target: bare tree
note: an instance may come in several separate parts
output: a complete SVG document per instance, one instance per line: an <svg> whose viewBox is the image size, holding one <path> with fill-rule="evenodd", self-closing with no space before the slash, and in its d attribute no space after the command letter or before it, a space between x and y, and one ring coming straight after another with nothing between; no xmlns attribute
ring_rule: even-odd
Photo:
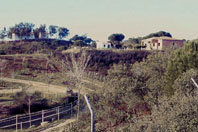
<svg viewBox="0 0 198 132"><path fill-rule="evenodd" d="M33 99L33 94L35 94L31 91L32 87L32 84L27 85L24 89L23 87L23 93L25 94L25 98L24 99L26 100L24 100L28 106L28 113L30 116L31 112L31 103L34 98Z"/></svg>
<svg viewBox="0 0 198 132"><path fill-rule="evenodd" d="M84 76L86 72L86 69L88 65L89 59L90 61L90 56L87 56L85 52L83 52L79 58L77 59L79 60L75 59L75 58L74 54L69 55L71 56L71 65L72 63L71 67L68 68L72 68L70 70L70 75L71 75L75 76L73 77L76 78L78 89L78 109L77 120L79 120L80 104L80 93L82 86L82 81Z"/></svg>
<svg viewBox="0 0 198 132"><path fill-rule="evenodd" d="M78 107L77 120L79 121L80 104L80 95L83 83L83 79L86 73L86 69L88 66L89 62L91 58L91 56L86 53L88 52L84 51L82 51L78 54L70 53L69 54L65 54L61 59L58 60L60 61L55 63L61 64L61 68L60 68L63 75L65 77L69 75L75 83L78 89Z"/></svg>

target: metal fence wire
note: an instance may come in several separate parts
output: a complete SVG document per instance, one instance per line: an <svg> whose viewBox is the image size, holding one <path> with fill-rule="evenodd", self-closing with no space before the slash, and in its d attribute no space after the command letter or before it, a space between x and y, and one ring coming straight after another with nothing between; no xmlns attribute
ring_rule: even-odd
<svg viewBox="0 0 198 132"><path fill-rule="evenodd" d="M52 122L56 120L65 119L71 118L75 113L74 106L76 106L77 102L77 100L73 102L65 105L56 107L51 109L43 110L38 112L30 113L32 114L27 114L17 115L12 117L0 119L0 129L12 129L21 130L29 128L33 126L38 126L45 122Z"/></svg>

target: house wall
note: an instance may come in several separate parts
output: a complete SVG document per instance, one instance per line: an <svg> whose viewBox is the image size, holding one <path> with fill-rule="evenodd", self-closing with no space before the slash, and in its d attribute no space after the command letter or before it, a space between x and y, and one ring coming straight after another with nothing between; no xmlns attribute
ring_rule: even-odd
<svg viewBox="0 0 198 132"><path fill-rule="evenodd" d="M141 44L142 46L146 46L145 50L163 50L167 48L175 46L173 47L178 48L179 48L183 46L183 40L176 40L162 39L158 38L160 39L154 38L149 38L151 39L142 40Z"/></svg>
<svg viewBox="0 0 198 132"><path fill-rule="evenodd" d="M152 49L152 45L151 42L152 44L152 39L145 39L147 40L142 40L141 45L142 46L146 46L145 50L151 50Z"/></svg>
<svg viewBox="0 0 198 132"><path fill-rule="evenodd" d="M164 49L168 48L172 46L173 47L179 48L183 47L184 42L182 41L184 40L163 40L163 45L162 49Z"/></svg>
<svg viewBox="0 0 198 132"><path fill-rule="evenodd" d="M151 46L153 50L162 50L163 44L162 39L152 39L152 43Z"/></svg>
<svg viewBox="0 0 198 132"><path fill-rule="evenodd" d="M104 49L113 48L110 46L112 45L108 43L104 43L98 42L97 45L97 49Z"/></svg>

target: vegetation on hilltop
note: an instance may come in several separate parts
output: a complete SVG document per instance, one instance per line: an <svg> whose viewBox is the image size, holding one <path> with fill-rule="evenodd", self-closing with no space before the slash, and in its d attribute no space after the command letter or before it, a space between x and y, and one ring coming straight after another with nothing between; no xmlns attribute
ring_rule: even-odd
<svg viewBox="0 0 198 132"><path fill-rule="evenodd" d="M20 22L22 23L16 24L15 25L15 26L10 27L7 31L5 27L2 31L1 29L0 35L0 39L3 39L3 41L5 37L7 37L11 39L12 39L12 35L13 33L16 34L21 40L24 37L29 37L33 35L34 35L34 38L37 39L39 38L39 33L44 34L42 35L46 35L48 34L47 29L45 24L35 28L35 24L29 23L25 22L27 23ZM60 38L58 39L62 39L68 36L69 34L69 30L67 28L63 27L61 27L50 25L49 28L49 34L52 36L57 33L57 36Z"/></svg>
<svg viewBox="0 0 198 132"><path fill-rule="evenodd" d="M42 49L42 50L47 48L49 50L56 50L60 51L65 50L72 46L85 47L87 46L96 47L96 42L90 38L85 35L75 35L69 39L67 40L69 41L63 40L69 35L69 31L70 30L65 27L61 27L53 25L49 25L49 27L48 27L44 24L40 25L39 27L35 27L35 24L31 23L26 23L22 22L18 24L16 24L7 29L5 28L1 30L0 31L0 38L2 41L0 44L6 44L0 47L5 47L5 49L3 48L0 49L0 54L6 54L6 47L15 47L14 43L18 45L23 44L29 44L32 42L34 42L34 47L38 49ZM27 53L28 52L32 53L32 49L27 49ZM14 38L12 37L14 33L18 37ZM20 49L21 48L16 46L16 48ZM35 45L36 43L39 45ZM33 46L28 45L31 47Z"/></svg>

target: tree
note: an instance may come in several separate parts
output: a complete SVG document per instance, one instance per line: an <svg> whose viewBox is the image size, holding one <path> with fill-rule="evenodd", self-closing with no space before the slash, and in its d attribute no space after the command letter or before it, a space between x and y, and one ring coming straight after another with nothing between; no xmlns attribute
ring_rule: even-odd
<svg viewBox="0 0 198 132"><path fill-rule="evenodd" d="M45 25L40 25L40 27L38 29L39 33L44 34L48 33L47 32L46 29L46 25L44 24Z"/></svg>
<svg viewBox="0 0 198 132"><path fill-rule="evenodd" d="M37 28L33 30L33 32L35 39L38 39L39 37L39 28Z"/></svg>
<svg viewBox="0 0 198 132"><path fill-rule="evenodd" d="M68 29L63 27L59 27L58 29L58 33L59 39L62 39L68 36L69 34L69 30Z"/></svg>
<svg viewBox="0 0 198 132"><path fill-rule="evenodd" d="M146 39L154 37L160 37L164 36L168 37L172 37L172 35L168 32L162 31L158 31L160 32L152 33L150 34L142 38L142 39Z"/></svg>
<svg viewBox="0 0 198 132"><path fill-rule="evenodd" d="M90 43L90 46L96 48L97 43L95 42L97 41L94 41Z"/></svg>
<svg viewBox="0 0 198 132"><path fill-rule="evenodd" d="M87 46L87 44L81 40L77 40L76 41L75 40L73 44L74 46L78 46L82 47Z"/></svg>
<svg viewBox="0 0 198 132"><path fill-rule="evenodd" d="M51 58L52 61L57 64L61 64L61 71L63 74L63 78L67 78L68 76L70 77L72 82L75 82L75 85L78 89L78 111L77 118L79 122L80 103L80 96L83 83L83 79L86 74L86 68L88 67L90 59L91 59L90 55L88 55L86 51L82 50L78 54L72 53L66 54L59 59L60 58Z"/></svg>
<svg viewBox="0 0 198 132"><path fill-rule="evenodd" d="M13 98L14 98L14 100L17 104L22 105L24 104L27 105L28 109L28 114L32 113L31 112L31 104L35 102L36 102L36 101L41 99L41 93L37 91L33 92L30 92L31 85L23 89L23 91L21 92L16 93Z"/></svg>
<svg viewBox="0 0 198 132"><path fill-rule="evenodd" d="M83 36L80 36L76 34L77 35L75 35L69 40L71 41L82 40L83 42L84 38Z"/></svg>
<svg viewBox="0 0 198 132"><path fill-rule="evenodd" d="M73 42L78 41L83 41L86 45L90 45L93 41L90 37L89 39L86 35L78 36L80 35L75 35L69 40Z"/></svg>
<svg viewBox="0 0 198 132"><path fill-rule="evenodd" d="M126 37L122 34L115 33L117 34L113 34L108 37L108 40L114 45L115 45L116 48L120 48L121 46L121 41Z"/></svg>
<svg viewBox="0 0 198 132"><path fill-rule="evenodd" d="M133 65L131 70L134 75L138 75L147 78L146 82L145 80L144 82L146 86L147 90L147 94L144 96L144 100L148 103L153 106L154 104L157 105L158 103L158 98L163 94L164 82L164 75L166 71L166 69L168 65L168 60L170 56L170 55L173 51L170 49L168 49L162 52L157 51L152 53L144 60L140 62L138 62Z"/></svg>
<svg viewBox="0 0 198 132"><path fill-rule="evenodd" d="M89 44L94 41L90 38L85 37L87 38L83 41L86 43Z"/></svg>
<svg viewBox="0 0 198 132"><path fill-rule="evenodd" d="M129 39L124 41L123 43L123 47L124 46L131 49L135 47L136 45L141 43L140 40L141 42L140 38L129 38Z"/></svg>
<svg viewBox="0 0 198 132"><path fill-rule="evenodd" d="M192 69L197 69L198 67L198 41L195 40L185 44L183 48L179 49L172 53L172 54L168 61L168 66L165 75L165 81L166 85L165 86L165 90L168 96L169 95L173 95L175 90L172 86L174 82L180 75L188 70L194 68Z"/></svg>
<svg viewBox="0 0 198 132"><path fill-rule="evenodd" d="M135 122L130 129L131 130L141 131L144 132L151 131L170 132L174 132L172 131L179 132L183 131L186 132L192 132L197 131L198 127L197 125L198 121L198 117L197 119L198 113L198 100L197 96L193 97L192 95L186 96L180 93L176 93L176 94L171 97L172 98L167 98L166 96L159 98L159 105L152 108L152 115L150 116L144 116L142 120L140 119Z"/></svg>
<svg viewBox="0 0 198 132"><path fill-rule="evenodd" d="M13 27L10 28L8 32L8 35L10 39L12 37L12 33L14 33L22 39L22 37L27 36L31 36L33 29L33 28L35 25L31 23L24 23L20 22L22 23L17 24Z"/></svg>
<svg viewBox="0 0 198 132"><path fill-rule="evenodd" d="M67 67L70 69L68 69L70 72L70 77L72 74L75 79L76 77L76 81L78 88L79 92L78 90L78 117L79 119L80 105L80 93L82 86L83 78L86 72L86 67L87 69L90 60L90 56L88 55L87 55L86 51L82 51L79 57L78 56L78 60L77 58L74 54L70 54L71 64L70 62L70 67Z"/></svg>
<svg viewBox="0 0 198 132"><path fill-rule="evenodd" d="M197 86L196 88L191 80L192 76L196 81L198 78L198 74L197 70L193 69L191 69L184 73L179 78L174 81L174 87L177 87L175 94L171 97L163 96L165 95L159 97L158 100L158 104L152 106L152 114L148 116L144 116L142 119L138 119L129 129L132 130L145 132L150 131L170 132L177 131L175 132L186 131L184 132L192 131L196 131L198 128L197 124L198 122L198 97L197 95L198 91Z"/></svg>
<svg viewBox="0 0 198 132"><path fill-rule="evenodd" d="M50 25L49 28L49 34L52 36L58 32L58 26Z"/></svg>
<svg viewBox="0 0 198 132"><path fill-rule="evenodd" d="M3 39L7 36L7 32L5 26L4 29L0 31L0 39L5 40Z"/></svg>

